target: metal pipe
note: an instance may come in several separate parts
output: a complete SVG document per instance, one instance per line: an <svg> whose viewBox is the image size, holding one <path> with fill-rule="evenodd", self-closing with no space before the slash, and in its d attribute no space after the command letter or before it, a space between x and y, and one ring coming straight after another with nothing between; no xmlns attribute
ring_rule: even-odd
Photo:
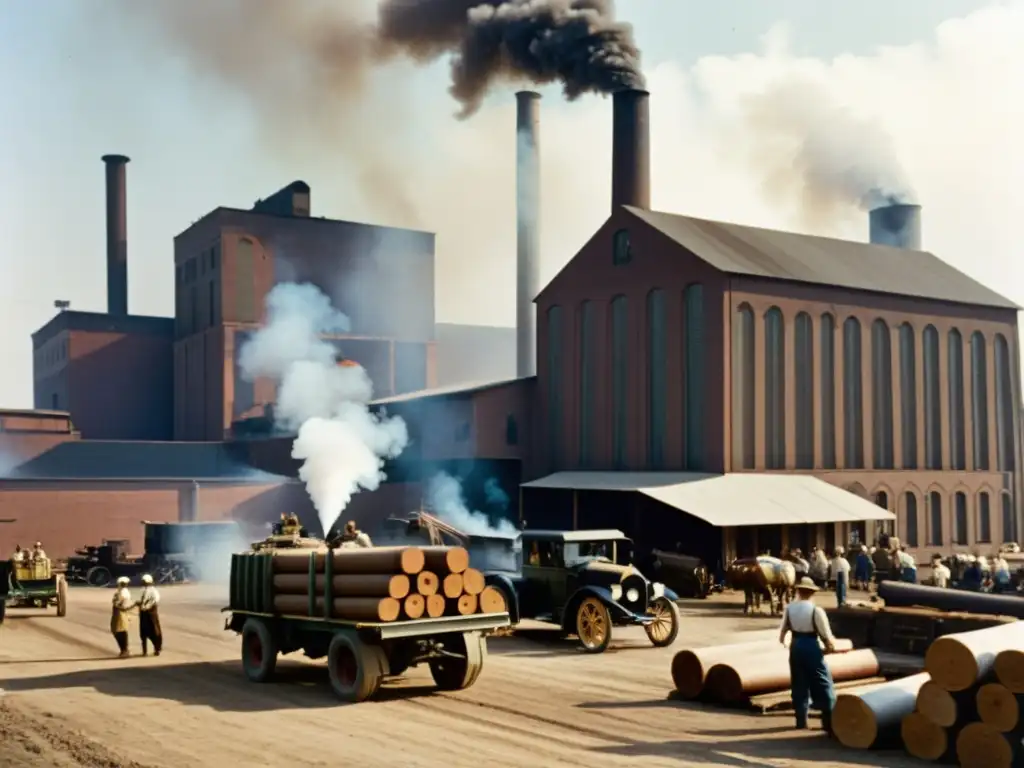
<svg viewBox="0 0 1024 768"><path fill-rule="evenodd" d="M534 299L540 287L539 265L540 195L539 122L540 94L528 91L516 93L517 103L517 264L516 305L517 377L533 376L536 372L536 310Z"/></svg>
<svg viewBox="0 0 1024 768"><path fill-rule="evenodd" d="M908 204L893 204L871 210L869 214L869 243L921 251L921 206Z"/></svg>
<svg viewBox="0 0 1024 768"><path fill-rule="evenodd" d="M646 209L650 209L650 140L649 93L643 90L627 89L616 92L613 96L613 148L612 209L625 205Z"/></svg>
<svg viewBox="0 0 1024 768"><path fill-rule="evenodd" d="M124 316L128 314L126 192L126 166L130 159L122 155L104 155L102 159L106 166L106 200L107 282L108 315Z"/></svg>

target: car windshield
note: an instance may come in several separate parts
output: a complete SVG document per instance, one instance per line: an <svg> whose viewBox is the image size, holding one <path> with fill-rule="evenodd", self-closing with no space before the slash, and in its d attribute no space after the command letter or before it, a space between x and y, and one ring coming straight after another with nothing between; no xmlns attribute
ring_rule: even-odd
<svg viewBox="0 0 1024 768"><path fill-rule="evenodd" d="M564 547L564 561L567 566L573 566L582 563L597 561L615 562L615 541L598 541L596 542L567 542Z"/></svg>

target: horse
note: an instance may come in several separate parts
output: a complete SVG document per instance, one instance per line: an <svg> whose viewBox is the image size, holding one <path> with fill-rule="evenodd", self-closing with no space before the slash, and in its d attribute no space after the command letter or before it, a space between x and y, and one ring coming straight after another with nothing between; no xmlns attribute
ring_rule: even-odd
<svg viewBox="0 0 1024 768"><path fill-rule="evenodd" d="M727 574L729 586L735 589L742 589L744 593L744 614L754 611L761 612L761 601L763 597L768 597L771 615L781 614L788 600L789 594L796 582L796 571L792 562L769 556L736 559L730 564Z"/></svg>

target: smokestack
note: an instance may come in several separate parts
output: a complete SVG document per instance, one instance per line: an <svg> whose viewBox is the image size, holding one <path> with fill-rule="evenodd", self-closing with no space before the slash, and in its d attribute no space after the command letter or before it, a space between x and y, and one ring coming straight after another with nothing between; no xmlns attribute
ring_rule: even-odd
<svg viewBox="0 0 1024 768"><path fill-rule="evenodd" d="M127 256L126 204L126 166L130 159L122 155L105 155L101 158L106 165L106 213L108 314L113 315L124 316L128 314Z"/></svg>
<svg viewBox="0 0 1024 768"><path fill-rule="evenodd" d="M643 90L627 89L615 92L613 96L613 153L612 206L613 210L619 206L628 205L643 209L650 209L650 150L649 93Z"/></svg>
<svg viewBox="0 0 1024 768"><path fill-rule="evenodd" d="M540 94L528 91L516 93L517 103L517 283L516 307L517 377L530 376L536 374L536 308L533 301L539 289L539 235L540 201L539 124Z"/></svg>
<svg viewBox="0 0 1024 768"><path fill-rule="evenodd" d="M869 241L873 244L885 245L912 250L921 250L921 206L909 204L893 204L871 210L869 214Z"/></svg>

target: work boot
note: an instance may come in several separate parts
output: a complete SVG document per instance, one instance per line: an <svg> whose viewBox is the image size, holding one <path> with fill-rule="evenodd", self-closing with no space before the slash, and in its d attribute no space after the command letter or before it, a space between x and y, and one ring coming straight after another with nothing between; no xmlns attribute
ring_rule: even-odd
<svg viewBox="0 0 1024 768"><path fill-rule="evenodd" d="M119 658L126 658L130 656L130 651L126 650L124 651L123 651L119 654Z"/></svg>

